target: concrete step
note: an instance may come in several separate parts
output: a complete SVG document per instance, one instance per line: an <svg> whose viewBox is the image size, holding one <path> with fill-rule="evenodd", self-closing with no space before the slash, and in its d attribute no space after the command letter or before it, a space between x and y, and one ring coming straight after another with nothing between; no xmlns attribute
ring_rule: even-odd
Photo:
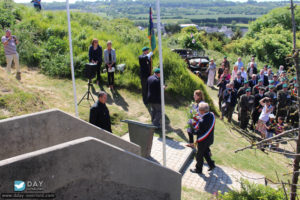
<svg viewBox="0 0 300 200"><path fill-rule="evenodd" d="M189 161L193 158L194 152L193 148L185 147L186 143L182 142L175 141L170 139L166 139L166 154L167 164L166 162L167 167L171 169L180 173L182 173ZM153 137L153 141L150 160L159 164L163 165L163 150L162 152L163 147L162 138L157 137ZM121 137L129 142L129 134L125 134L125 135Z"/></svg>

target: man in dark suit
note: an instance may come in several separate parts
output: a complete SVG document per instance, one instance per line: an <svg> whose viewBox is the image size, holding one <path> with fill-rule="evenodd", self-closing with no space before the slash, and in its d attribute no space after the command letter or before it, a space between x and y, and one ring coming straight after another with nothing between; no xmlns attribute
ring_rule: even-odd
<svg viewBox="0 0 300 200"><path fill-rule="evenodd" d="M253 62L247 70L248 78L248 80L250 80L253 74L257 74L257 69L254 64Z"/></svg>
<svg viewBox="0 0 300 200"><path fill-rule="evenodd" d="M252 78L253 79L249 80L249 85L252 91L253 88L258 82L256 78L258 77L256 76L258 75L254 74L253 73Z"/></svg>
<svg viewBox="0 0 300 200"><path fill-rule="evenodd" d="M145 47L142 49L143 53L143 54L139 56L140 71L140 75L142 90L143 101L145 105L148 103L147 100L147 94L148 96L147 87L147 81L149 76L151 75L152 71L151 61L151 57L153 54L151 51L149 54L149 47Z"/></svg>
<svg viewBox="0 0 300 200"><path fill-rule="evenodd" d="M234 88L237 92L244 84L244 79L245 78L241 77L241 72L238 72L237 74L237 78L235 78L234 83Z"/></svg>
<svg viewBox="0 0 300 200"><path fill-rule="evenodd" d="M269 84L268 76L264 74L264 70L262 70L264 69L260 70L260 74L258 75L257 76L257 80L261 79L263 81L263 85L266 86L270 85Z"/></svg>
<svg viewBox="0 0 300 200"><path fill-rule="evenodd" d="M111 123L109 111L106 105L107 98L107 94L106 93L101 91L98 96L99 100L91 107L90 112L90 117L89 122L94 125L107 131L112 132L111 127Z"/></svg>
<svg viewBox="0 0 300 200"><path fill-rule="evenodd" d="M157 67L154 71L154 75L150 76L148 79L147 86L148 84L148 91L147 100L150 105L151 111L151 116L152 124L157 127L160 128L161 126L161 95L160 76L160 69L158 68Z"/></svg>
<svg viewBox="0 0 300 200"><path fill-rule="evenodd" d="M207 103L201 102L203 103L199 103L199 108L198 106L200 116L199 125L199 127L197 131L196 130L197 138L198 150L196 155L197 165L196 163L196 168L191 170L191 172L195 173L202 174L203 165L204 159L204 157L209 166L209 171L213 170L216 167L214 162L211 158L210 153L210 146L213 144L214 140L214 135L215 117L213 113L209 111L209 106Z"/></svg>

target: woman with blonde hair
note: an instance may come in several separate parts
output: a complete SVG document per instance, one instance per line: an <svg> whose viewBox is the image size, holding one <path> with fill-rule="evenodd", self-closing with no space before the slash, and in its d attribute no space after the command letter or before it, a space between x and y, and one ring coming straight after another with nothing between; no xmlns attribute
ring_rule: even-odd
<svg viewBox="0 0 300 200"><path fill-rule="evenodd" d="M112 49L112 43L113 42L109 41L107 43L107 49L104 50L104 61L105 63L108 76L108 84L111 90L115 89L114 88L114 74L116 66L116 54L114 49Z"/></svg>
<svg viewBox="0 0 300 200"><path fill-rule="evenodd" d="M199 103L204 102L204 96L202 91L200 90L196 90L195 89L193 99L194 97L194 103L192 103L191 108L189 113L189 117L188 126L187 130L189 138L189 144L185 145L193 148L194 146L194 134L196 130L194 125L195 121L194 119L197 114L199 114L198 107Z"/></svg>

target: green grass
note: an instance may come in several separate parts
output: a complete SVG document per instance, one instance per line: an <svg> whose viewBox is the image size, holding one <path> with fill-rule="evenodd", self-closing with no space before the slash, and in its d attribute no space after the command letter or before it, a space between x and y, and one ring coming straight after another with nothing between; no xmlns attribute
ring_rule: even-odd
<svg viewBox="0 0 300 200"><path fill-rule="evenodd" d="M57 108L74 115L74 107L72 85L70 80L51 78L39 73L38 71L30 71L26 70L22 77L22 84L15 81L11 83L1 75L0 81L2 85L10 86L14 85L17 89L11 91L11 94L4 100L0 100L0 104L5 107L7 101L19 101L23 102L22 106L17 106L5 117L9 117L49 108ZM267 155L258 150L247 150L238 153L234 153L235 150L249 145L248 141L235 131L233 131L229 125L218 119L217 120L215 130L215 141L212 147L213 158L217 165L222 165L231 167L240 170L244 170L258 173L271 179L276 180L275 170L279 172L280 178L283 173L287 173L291 169L285 164L290 161L283 156L273 154ZM150 123L150 116L148 111L142 102L141 96L138 90L128 90L116 87L118 92L118 96L114 96L105 85L104 88L108 94L108 100L107 105L111 114L113 126L112 125L113 133L120 136L128 132L127 124L120 121L124 119L131 119L146 123ZM188 138L185 128L187 120L188 101L183 101L183 99L167 96L166 101L166 117L167 137L174 140L187 142ZM205 194L185 188L183 188L183 199L196 199L201 198L206 199L211 198ZM84 120L88 120L89 116L89 104L84 100L79 107L79 117ZM86 81L77 78L76 82L77 90L77 100L83 95L87 88ZM28 105L33 102L31 96L36 97L41 101L43 106L39 104L33 105ZM213 98L217 91L208 89L207 92ZM30 96L18 91L31 92ZM22 110L24 106L28 106L27 110ZM99 86L94 89L99 92ZM1 69L1 74L6 74ZM21 97L22 100L14 100ZM191 100L193 97L186 97ZM11 80L15 79L12 76Z"/></svg>
<svg viewBox="0 0 300 200"><path fill-rule="evenodd" d="M213 195L210 195L212 194L196 191L196 190L184 187L182 187L182 200L211 200L213 199Z"/></svg>

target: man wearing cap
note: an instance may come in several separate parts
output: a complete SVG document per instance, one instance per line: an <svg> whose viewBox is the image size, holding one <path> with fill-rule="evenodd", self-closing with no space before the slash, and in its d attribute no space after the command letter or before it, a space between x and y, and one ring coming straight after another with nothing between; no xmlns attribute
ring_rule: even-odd
<svg viewBox="0 0 300 200"><path fill-rule="evenodd" d="M263 85L263 81L264 80L260 79L258 80L258 84L253 87L252 90L252 94L255 95L259 93L259 88L265 86Z"/></svg>
<svg viewBox="0 0 300 200"><path fill-rule="evenodd" d="M223 63L225 68L228 68L228 71L230 71L230 64L228 60L227 61L227 56L224 56L224 59L222 63Z"/></svg>
<svg viewBox="0 0 300 200"><path fill-rule="evenodd" d="M153 54L151 51L149 54L149 47L144 47L142 48L143 54L139 56L140 71L140 75L142 90L143 101L145 105L148 103L147 100L147 94L148 96L147 87L147 81L149 76L151 75L152 71L152 67L151 58Z"/></svg>
<svg viewBox="0 0 300 200"><path fill-rule="evenodd" d="M263 69L261 70L260 71L259 75L257 75L257 80L261 79L263 81L263 85L266 86L268 86L269 85L268 76L264 74L264 70Z"/></svg>
<svg viewBox="0 0 300 200"><path fill-rule="evenodd" d="M4 46L4 50L6 58L7 66L6 68L8 73L10 74L11 73L11 69L12 61L14 61L14 64L17 70L16 77L19 80L21 80L21 75L19 63L19 56L17 52L17 45L19 42L16 36L12 35L10 29L6 30L6 35L2 37L1 41Z"/></svg>
<svg viewBox="0 0 300 200"><path fill-rule="evenodd" d="M269 80L269 86L268 87L267 86L265 92L269 91L269 88L270 88L269 86L271 86L272 85L273 86L273 90L275 88L275 85L274 85L275 84L274 80ZM274 90L274 91L276 91Z"/></svg>
<svg viewBox="0 0 300 200"><path fill-rule="evenodd" d="M246 80L244 80L244 86L239 89L237 93L237 98L239 99L242 95L246 94L246 90L249 89L250 89L249 84L250 83Z"/></svg>
<svg viewBox="0 0 300 200"><path fill-rule="evenodd" d="M287 84L287 82L286 78L281 78L280 80L281 82L276 86L276 90L279 91L283 89L283 85L286 84Z"/></svg>
<svg viewBox="0 0 300 200"><path fill-rule="evenodd" d="M98 100L90 109L90 117L89 122L94 125L109 132L112 132L111 127L111 123L109 111L106 105L107 98L107 94L105 92L101 91L98 95Z"/></svg>
<svg viewBox="0 0 300 200"><path fill-rule="evenodd" d="M237 92L244 84L244 80L245 81L243 77L242 78L240 70L237 74L237 76L234 81L234 90L235 88Z"/></svg>
<svg viewBox="0 0 300 200"><path fill-rule="evenodd" d="M263 107L262 106L259 101L265 97L264 92L265 92L265 88L262 86L260 86L259 89L259 93L254 95L255 99L254 97L254 104L252 112L252 123L251 130L254 130L255 126L258 121L258 119L261 113Z"/></svg>
<svg viewBox="0 0 300 200"><path fill-rule="evenodd" d="M160 69L158 68L157 67L154 71L154 75L150 76L148 79L147 86L148 84L148 90L147 101L150 105L151 113L151 120L153 125L159 128L161 127L161 95L160 76Z"/></svg>
<svg viewBox="0 0 300 200"><path fill-rule="evenodd" d="M271 104L274 108L273 113L276 114L277 97L277 93L276 93L274 85L269 84L271 85L268 86L268 90L265 94L265 96L269 98L271 102Z"/></svg>
<svg viewBox="0 0 300 200"><path fill-rule="evenodd" d="M251 89L249 88L247 89L246 90L246 94L242 95L239 102L239 111L240 127L245 130L246 130L250 119L250 115L253 108L254 102L254 97L255 96L251 95Z"/></svg>
<svg viewBox="0 0 300 200"><path fill-rule="evenodd" d="M274 86L276 87L280 82L279 80L278 82L278 75L276 74L273 75Z"/></svg>
<svg viewBox="0 0 300 200"><path fill-rule="evenodd" d="M277 106L277 118L279 117L283 117L283 118L287 117L287 114L288 108L291 104L291 96L289 91L288 90L288 86L286 83L282 85L283 89L277 92L278 101Z"/></svg>

